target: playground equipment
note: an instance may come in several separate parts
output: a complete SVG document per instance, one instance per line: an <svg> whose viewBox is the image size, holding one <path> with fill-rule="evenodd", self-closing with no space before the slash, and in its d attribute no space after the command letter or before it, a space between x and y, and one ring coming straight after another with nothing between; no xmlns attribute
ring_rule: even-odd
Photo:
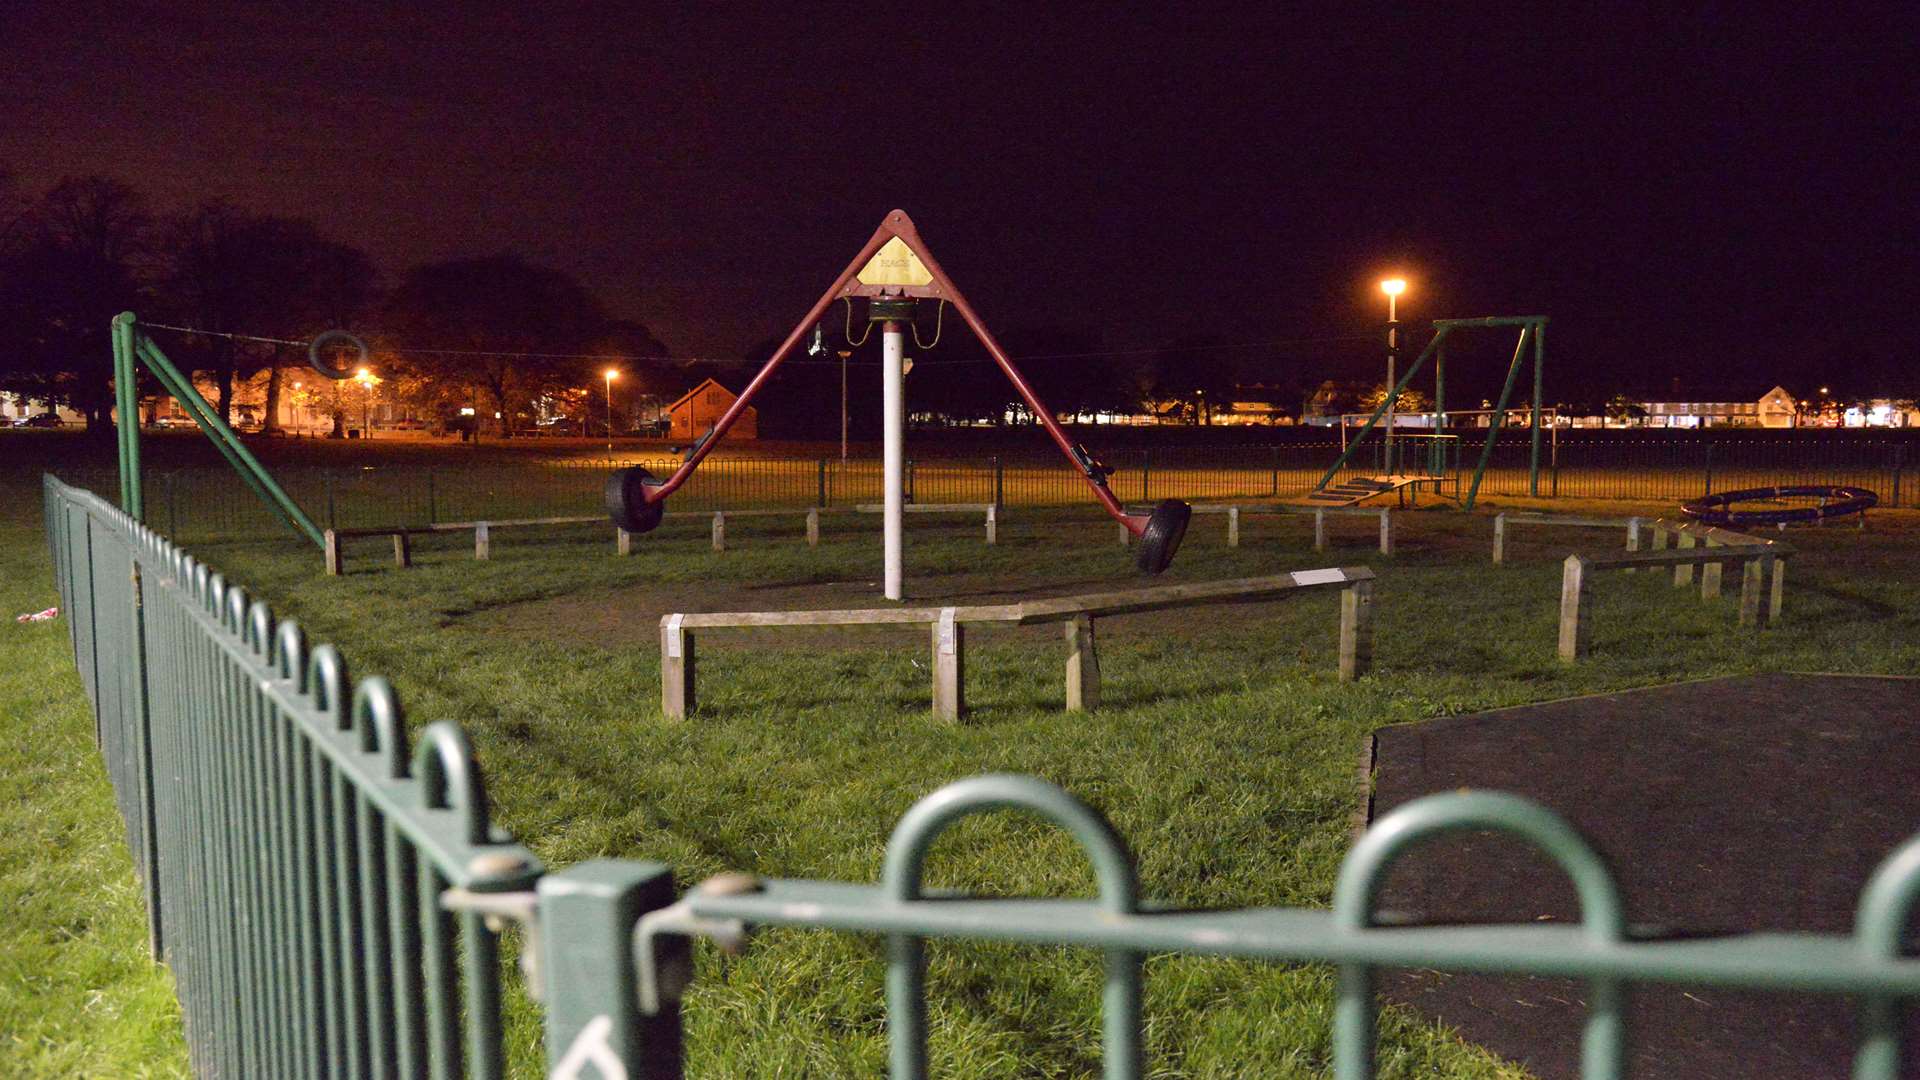
<svg viewBox="0 0 1920 1080"><path fill-rule="evenodd" d="M1382 463L1385 475L1374 479L1378 490L1394 490L1412 482L1448 474L1449 439L1441 436L1449 414L1445 405L1445 344L1457 329L1519 327L1519 335L1498 402L1490 415L1486 442L1482 448L1463 506L1471 510L1505 419L1513 388L1531 342L1533 357L1533 391L1529 424L1531 444L1529 494L1538 497L1541 464L1546 315L1433 320L1434 336L1351 440L1345 442L1342 452L1315 487L1315 493L1323 493L1402 394L1429 358L1435 361L1434 406L1431 423L1434 437L1427 438L1427 461L1415 462L1417 473L1402 472L1406 463L1395 456L1397 447L1387 452Z"/></svg>
<svg viewBox="0 0 1920 1080"><path fill-rule="evenodd" d="M293 530L324 550L328 547L325 534L275 481L222 418L139 325L133 312L124 312L112 319L121 508L138 520L145 519L141 469L137 369L142 363L191 417L251 489ZM342 380L353 377L353 368L368 359L367 346L358 338L343 330L329 330L307 342L309 365L329 379ZM336 344L354 349L355 363L344 366L328 363L323 350Z"/></svg>
<svg viewBox="0 0 1920 1080"><path fill-rule="evenodd" d="M612 476L606 488L607 509L615 525L629 532L648 532L659 525L666 498L681 486L730 429L771 375L816 327L834 302L847 302L850 323L854 298L866 300L868 325L879 324L883 335L883 413L885 597L901 600L902 548L904 501L904 340L921 299L952 304L1065 456L1076 467L1105 511L1141 540L1137 561L1140 571L1154 575L1167 569L1184 536L1191 509L1182 500L1162 500L1147 514L1128 514L1107 486L1111 470L1082 445L1070 443L1053 416L972 307L935 260L904 210L889 213L859 252L796 325L760 371L671 476L661 479L637 465Z"/></svg>
<svg viewBox="0 0 1920 1080"><path fill-rule="evenodd" d="M1746 489L1714 493L1682 504L1681 510L1690 518L1705 524L1729 526L1784 525L1790 523L1822 521L1828 518L1857 514L1864 523L1865 511L1877 505L1878 494L1865 488L1842 485L1799 485ZM1784 498L1819 498L1819 504L1782 507L1764 510L1735 511L1731 508L1738 503Z"/></svg>

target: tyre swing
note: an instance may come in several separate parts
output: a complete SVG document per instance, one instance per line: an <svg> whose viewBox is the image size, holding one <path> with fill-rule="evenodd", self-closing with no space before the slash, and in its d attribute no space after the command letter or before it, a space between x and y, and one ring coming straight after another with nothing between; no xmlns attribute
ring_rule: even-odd
<svg viewBox="0 0 1920 1080"><path fill-rule="evenodd" d="M1775 525L1821 521L1829 518L1858 514L1864 519L1865 511L1877 505L1878 494L1862 487L1844 485L1797 485L1746 489L1711 493L1697 500L1683 503L1681 509L1686 516L1703 524L1733 527ZM1745 502L1776 501L1784 498L1819 498L1819 504L1756 510L1734 510L1734 505Z"/></svg>
<svg viewBox="0 0 1920 1080"><path fill-rule="evenodd" d="M1138 538L1137 565L1141 573L1158 574L1168 569L1184 538L1191 513L1188 503L1171 499L1160 501L1149 514L1127 514L1107 484L1111 471L1083 446L1070 442L1052 414L927 248L905 211L890 212L865 245L795 327L681 466L668 477L658 478L638 465L617 473L606 483L605 498L612 523L627 532L645 533L660 525L665 499L680 487L724 436L779 365L793 353L835 302L846 302L850 330L854 299L866 300L868 323L882 325L885 362L886 568L888 598L899 597L902 430L904 425L902 348L918 302L932 299L955 308L1065 457L1072 463L1105 511Z"/></svg>

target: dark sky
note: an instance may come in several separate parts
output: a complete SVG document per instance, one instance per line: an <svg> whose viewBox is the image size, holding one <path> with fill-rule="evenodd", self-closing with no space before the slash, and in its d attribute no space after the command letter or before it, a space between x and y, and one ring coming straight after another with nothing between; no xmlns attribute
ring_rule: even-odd
<svg viewBox="0 0 1920 1080"><path fill-rule="evenodd" d="M0 163L36 189L68 174L104 172L137 184L164 210L223 195L257 210L303 217L373 253L390 275L417 261L510 250L581 276L618 312L645 320L678 354L733 354L788 327L892 206L903 207L991 324L1079 326L1117 350L1199 331L1242 343L1364 333L1385 315L1376 280L1394 270L1413 279L1404 318L1546 312L1555 397L1682 375L1689 385L1799 383L1843 362L1909 369L1916 259L1916 25L1899 9L1729 4L1642 18L1605 4L1576 19L1564 4L1473 20L1339 6L1339 19L1301 11L1255 18L1216 6L1184 20L1140 21L1117 7L1031 10L999 23L899 19L860 8L705 9L674 17L639 4L595 9L531 3L493 16L399 4L397 14L291 5L123 4L112 6L0 2ZM1276 346L1275 367L1372 364L1363 345Z"/></svg>

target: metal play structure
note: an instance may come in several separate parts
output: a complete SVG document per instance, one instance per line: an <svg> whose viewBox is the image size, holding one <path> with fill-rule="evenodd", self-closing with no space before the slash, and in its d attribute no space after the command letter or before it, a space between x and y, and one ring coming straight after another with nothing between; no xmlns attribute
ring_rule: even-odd
<svg viewBox="0 0 1920 1080"><path fill-rule="evenodd" d="M661 522L665 499L681 486L742 414L758 391L837 301L866 300L868 324L880 324L883 336L883 412L885 596L892 601L902 599L902 525L904 509L904 343L920 300L952 304L1068 460L1076 467L1103 508L1141 541L1137 561L1142 572L1158 574L1169 565L1185 533L1191 507L1179 500L1162 500L1149 513L1129 514L1107 486L1110 470L1081 445L1070 442L1057 421L970 304L933 257L906 212L897 209L889 213L863 247L793 329L755 377L672 475L660 480L638 465L615 475L607 484L607 507L615 525L630 532L649 532Z"/></svg>
<svg viewBox="0 0 1920 1080"><path fill-rule="evenodd" d="M1388 412L1430 357L1435 365L1432 430L1419 436L1427 445L1424 460L1408 461L1408 454L1396 452L1396 432L1390 427L1384 432L1382 464L1385 475L1377 479L1390 487L1412 480L1446 476L1453 470L1448 463L1450 438L1443 433L1448 415L1466 415L1465 411L1449 414L1445 406L1446 341L1456 330L1515 327L1520 331L1499 399L1489 418L1487 438L1481 450L1463 506L1471 510L1504 422L1514 387L1531 345L1533 369L1533 388L1529 428L1531 441L1529 495L1540 495L1543 406L1546 315L1433 320L1434 336L1351 440L1346 440L1341 454L1316 485L1315 493L1323 492ZM1415 471L1408 474L1409 463Z"/></svg>
<svg viewBox="0 0 1920 1080"><path fill-rule="evenodd" d="M121 508L138 520L144 520L137 371L142 364L189 414L249 487L294 531L320 547L326 547L324 533L283 489L245 446L227 423L139 325L133 312L124 312L112 319ZM318 373L339 381L353 376L352 370L331 365L322 358L322 349L335 343L352 347L364 363L368 349L355 335L332 329L308 342L309 363Z"/></svg>

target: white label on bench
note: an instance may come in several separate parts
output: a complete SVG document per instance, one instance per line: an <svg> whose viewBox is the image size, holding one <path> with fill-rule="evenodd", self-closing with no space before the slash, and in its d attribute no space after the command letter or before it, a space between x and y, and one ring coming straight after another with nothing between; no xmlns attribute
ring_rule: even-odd
<svg viewBox="0 0 1920 1080"><path fill-rule="evenodd" d="M1318 570L1295 572L1291 574L1295 584L1301 586L1341 582L1347 580L1345 572L1339 569L1324 569Z"/></svg>
<svg viewBox="0 0 1920 1080"><path fill-rule="evenodd" d="M669 617L666 625L667 635L666 645L668 658L682 658L683 647L682 628L684 614L674 614Z"/></svg>
<svg viewBox="0 0 1920 1080"><path fill-rule="evenodd" d="M949 655L955 653L955 621L956 609L952 607L943 607L938 620L939 650L942 654Z"/></svg>

